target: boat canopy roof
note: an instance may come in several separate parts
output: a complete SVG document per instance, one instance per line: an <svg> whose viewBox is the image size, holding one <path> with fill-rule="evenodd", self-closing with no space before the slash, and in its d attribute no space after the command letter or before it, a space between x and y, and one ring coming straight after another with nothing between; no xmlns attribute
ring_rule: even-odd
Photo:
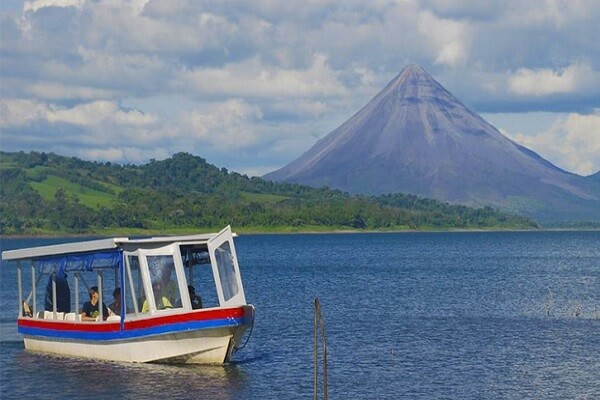
<svg viewBox="0 0 600 400"><path fill-rule="evenodd" d="M50 262L68 258L84 260L83 254L98 253L104 253L108 256L117 252L117 250L126 246L165 245L170 243L193 244L205 244L219 233L210 233L208 234L178 236L167 236L132 239L124 237L111 238L62 244L27 248L6 251L2 252L2 260L45 260Z"/></svg>
<svg viewBox="0 0 600 400"><path fill-rule="evenodd" d="M47 256L42 258L34 259L41 273L50 273L55 272L60 276L65 276L66 272L81 271L87 271L107 269L114 269L118 268L123 256L118 248L113 250L88 253L84 253L64 255Z"/></svg>

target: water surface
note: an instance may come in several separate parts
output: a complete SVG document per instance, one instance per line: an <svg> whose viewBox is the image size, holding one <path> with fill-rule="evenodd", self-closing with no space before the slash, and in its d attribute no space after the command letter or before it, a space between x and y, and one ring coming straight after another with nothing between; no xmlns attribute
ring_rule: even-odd
<svg viewBox="0 0 600 400"><path fill-rule="evenodd" d="M234 363L220 367L110 363L26 353L14 324L17 299L16 271L3 262L0 282L1 398L17 398L35 393L35 398L126 398L288 399L313 399L313 300L320 297L327 329L329 398L386 399L600 399L600 232L502 232L498 233L435 233L274 235L240 236L236 244L248 301L257 306L256 324L247 347L234 355ZM4 239L2 250L59 242L65 239Z"/></svg>

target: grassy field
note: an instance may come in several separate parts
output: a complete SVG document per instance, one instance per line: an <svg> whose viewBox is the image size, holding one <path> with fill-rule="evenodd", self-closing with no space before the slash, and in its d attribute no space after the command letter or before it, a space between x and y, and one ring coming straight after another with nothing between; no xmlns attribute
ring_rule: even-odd
<svg viewBox="0 0 600 400"><path fill-rule="evenodd" d="M40 182L30 182L30 185L45 199L50 201L54 200L55 194L58 189L62 187L68 195L73 195L77 197L82 205L95 209L99 208L103 206L110 207L113 203L115 199L115 196L108 193L88 188L78 184L69 181L63 178L52 175L49 175L47 178Z"/></svg>
<svg viewBox="0 0 600 400"><path fill-rule="evenodd" d="M241 197L248 201L261 203L264 204L273 204L290 198L286 196L267 194L252 193L246 192L240 192Z"/></svg>

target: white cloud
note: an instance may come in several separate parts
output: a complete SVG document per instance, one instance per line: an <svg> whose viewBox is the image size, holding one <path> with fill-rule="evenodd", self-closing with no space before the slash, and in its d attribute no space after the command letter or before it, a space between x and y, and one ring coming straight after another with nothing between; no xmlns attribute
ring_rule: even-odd
<svg viewBox="0 0 600 400"><path fill-rule="evenodd" d="M102 148L126 141L153 140L161 140L164 134L156 116L143 113L137 110L131 110L121 109L116 103L107 101L97 101L79 104L72 107L66 107L51 103L40 102L24 99L1 99L0 104L0 127L3 132L3 136L8 136L13 141L29 143L39 141L40 149L47 151L46 145L72 147ZM26 133L26 137L20 137L12 133L20 130Z"/></svg>
<svg viewBox="0 0 600 400"><path fill-rule="evenodd" d="M439 18L430 12L422 12L419 18L419 32L430 39L432 46L435 50L435 62L444 65L452 67L463 64L468 61L468 50L471 33L468 26L465 22Z"/></svg>
<svg viewBox="0 0 600 400"><path fill-rule="evenodd" d="M106 123L115 124L121 126L135 127L142 126L150 126L156 123L156 118L151 115L147 115L137 110L122 110L116 103L107 101L95 101L93 102L80 104L71 108L59 108L52 106L48 106L45 116L48 122L66 123L88 127L100 126Z"/></svg>
<svg viewBox="0 0 600 400"><path fill-rule="evenodd" d="M113 98L118 97L119 92L110 90L91 87L83 85L67 85L62 83L44 82L30 84L27 91L39 99L58 100L89 100Z"/></svg>
<svg viewBox="0 0 600 400"><path fill-rule="evenodd" d="M565 123L563 129L567 132L566 141L573 149L568 156L568 165L574 165L573 170L585 175L596 172L600 170L600 109L595 114L591 115L570 114Z"/></svg>
<svg viewBox="0 0 600 400"><path fill-rule="evenodd" d="M24 126L32 122L44 119L47 115L49 107L42 103L27 99L0 99L0 128L5 129L12 127L17 127Z"/></svg>
<svg viewBox="0 0 600 400"><path fill-rule="evenodd" d="M183 70L180 74L175 85L180 90L187 90L192 89L196 92L209 95L259 97L295 97L341 96L348 93L338 80L335 72L329 67L325 56L318 54L313 57L310 67L304 70L300 69L287 70L264 64L256 57L237 64L228 64L219 68L201 68L190 70Z"/></svg>
<svg viewBox="0 0 600 400"><path fill-rule="evenodd" d="M594 0L544 0L536 2L526 2L514 0L507 4L504 2L505 18L506 22L514 26L528 26L535 29L543 28L570 29L573 22L588 19L590 15L598 10Z"/></svg>
<svg viewBox="0 0 600 400"><path fill-rule="evenodd" d="M494 1L464 0L420 0L420 2L427 5L427 7L441 17L448 18L478 20L488 20L502 14L503 10L506 6L507 1Z"/></svg>
<svg viewBox="0 0 600 400"><path fill-rule="evenodd" d="M72 7L81 8L86 1L87 0L37 0L33 1L25 1L23 9L24 12L31 11L35 12L43 8L50 7Z"/></svg>
<svg viewBox="0 0 600 400"><path fill-rule="evenodd" d="M131 53L143 53L167 56L172 55L196 53L206 49L225 48L228 37L239 41L244 33L234 21L230 21L227 17L200 11L197 6L190 5L189 9L179 9L177 14L148 14L144 12L144 7L136 3L117 1L89 5L82 14L91 20L92 25L79 27L82 31L82 44L96 48L100 47L114 52ZM110 25L110 29L105 28Z"/></svg>
<svg viewBox="0 0 600 400"><path fill-rule="evenodd" d="M519 95L540 96L544 96L554 94L572 93L585 88L589 84L594 84L594 80L597 87L600 75L592 69L590 65L586 63L578 63L561 70L557 71L549 69L542 69L532 70L524 68L519 69L514 75L510 76L508 80L510 91Z"/></svg>
<svg viewBox="0 0 600 400"><path fill-rule="evenodd" d="M83 148L79 150L78 156L84 159L108 161L120 163L127 162L133 163L148 162L150 158L161 159L165 159L172 155L167 149L161 148L156 149L151 152L147 148L136 147L132 144L128 143L123 143L118 146L102 148L95 148L91 149L87 148Z"/></svg>
<svg viewBox="0 0 600 400"><path fill-rule="evenodd" d="M251 105L242 100L234 99L222 103L212 104L206 107L201 111L194 111L188 114L184 114L180 119L181 123L180 131L188 133L194 141L199 141L219 150L233 150L246 147L256 143L259 139L257 124L264 117L259 107Z"/></svg>
<svg viewBox="0 0 600 400"><path fill-rule="evenodd" d="M600 170L600 109L593 114L585 115L573 113L556 120L548 130L532 134L504 132L518 143L534 150L542 156L565 170L585 176Z"/></svg>

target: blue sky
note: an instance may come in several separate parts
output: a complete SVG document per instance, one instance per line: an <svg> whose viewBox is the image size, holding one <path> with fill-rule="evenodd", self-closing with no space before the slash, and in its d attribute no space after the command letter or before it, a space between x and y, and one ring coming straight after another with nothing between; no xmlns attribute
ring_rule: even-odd
<svg viewBox="0 0 600 400"><path fill-rule="evenodd" d="M356 1L294 0L213 1L193 0L45 0L27 1L3 0L0 6L0 146L4 151L37 150L101 161L142 163L184 151L197 155L218 166L250 175L261 175L286 165L354 114L409 63L420 64L463 103L500 129L504 134L566 170L584 175L600 171L600 1L592 0L553 1L389 0Z"/></svg>

